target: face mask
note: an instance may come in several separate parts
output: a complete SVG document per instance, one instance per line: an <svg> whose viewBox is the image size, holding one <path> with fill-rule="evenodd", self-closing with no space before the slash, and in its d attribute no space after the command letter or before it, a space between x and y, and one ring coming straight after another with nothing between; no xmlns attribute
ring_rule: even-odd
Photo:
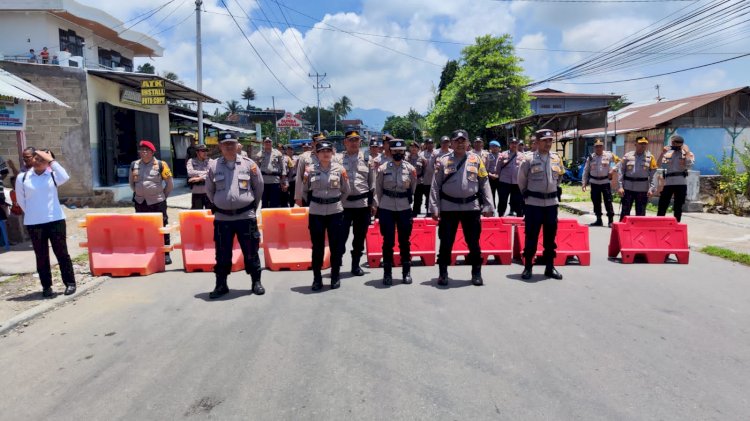
<svg viewBox="0 0 750 421"><path fill-rule="evenodd" d="M678 151L682 149L682 145L677 146L673 145L671 148L673 149L671 150Z"/></svg>
<svg viewBox="0 0 750 421"><path fill-rule="evenodd" d="M404 154L402 153L393 153L392 156L395 162L396 161L402 161L404 157Z"/></svg>

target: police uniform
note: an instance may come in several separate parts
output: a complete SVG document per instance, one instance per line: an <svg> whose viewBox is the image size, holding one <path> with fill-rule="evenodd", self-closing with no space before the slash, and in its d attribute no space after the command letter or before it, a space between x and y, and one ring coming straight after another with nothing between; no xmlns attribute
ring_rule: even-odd
<svg viewBox="0 0 750 421"><path fill-rule="evenodd" d="M429 215L429 203L430 189L434 175L434 158L437 152L434 148L431 150L425 149L420 152L419 155L421 157L424 168L415 192L413 211L414 215L415 216L419 215L423 201L425 205L425 213ZM426 139L425 146L428 142L433 145L433 139Z"/></svg>
<svg viewBox="0 0 750 421"><path fill-rule="evenodd" d="M216 277L216 286L210 297L215 298L228 293L227 278L231 271L233 243L235 235L243 253L246 273L251 274L252 284L252 292L258 295L263 295L265 291L261 283L261 266L258 254L260 238L256 215L258 199L262 197L264 186L262 175L258 165L252 160L237 153L236 158L230 162L223 156L210 162L206 182L206 190L209 198L214 205L214 235L216 258L214 270ZM237 143L236 136L230 133L224 133L219 136L221 143Z"/></svg>
<svg viewBox="0 0 750 421"><path fill-rule="evenodd" d="M435 171L430 196L430 207L433 218L439 217L439 230L440 246L438 258L439 270L438 284L447 286L448 280L447 267L450 263L452 249L459 223L460 223L469 249L468 263L472 265L472 284L482 286L481 267L482 260L479 240L481 232L481 214L490 215L494 212L488 178L488 172L480 156L472 151L466 151L462 158L453 152L438 159L435 165ZM466 140L470 137L465 130L456 130L451 137L452 141Z"/></svg>
<svg viewBox="0 0 750 421"><path fill-rule="evenodd" d="M504 216L510 198L510 215L514 215L520 217L524 215L523 206L523 198L518 183L518 170L522 161L526 155L522 152L508 150L500 154L496 162L495 171L498 176L498 216ZM518 143L517 139L513 138L510 143Z"/></svg>
<svg viewBox="0 0 750 421"><path fill-rule="evenodd" d="M636 212L636 216L645 216L649 193L653 194L655 190L655 174L657 167L656 158L647 150L639 155L635 151L631 151L625 154L619 164L618 179L618 189L624 190L621 205L620 221L622 221L626 215L629 215L634 201L635 202ZM639 144L648 144L648 139L645 137L639 137L636 142Z"/></svg>
<svg viewBox="0 0 750 421"><path fill-rule="evenodd" d="M557 190L565 170L561 158L554 152L543 153L538 150L529 154L520 164L518 175L518 185L525 199L525 247L523 252L525 267L522 275L522 279L530 279L540 231L543 233L543 258L546 264L545 275L556 279L563 279L554 267L554 262L556 246L555 240L558 222L558 195ZM536 131L537 138L541 141L554 138L554 131L546 129Z"/></svg>
<svg viewBox="0 0 750 421"><path fill-rule="evenodd" d="M373 208L377 210L380 223L380 231L383 238L382 249L384 273L383 284L392 285L393 248L397 231L403 274L403 282L409 285L412 281L410 271L411 265L410 242L412 227L412 199L417 183L417 169L403 158L406 149L405 141L398 139L389 141L393 159L381 165L377 171Z"/></svg>
<svg viewBox="0 0 750 421"><path fill-rule="evenodd" d="M349 193L343 200L343 238L341 242L341 255L343 256L348 239L350 228L353 232L352 251L351 250L352 262L351 273L356 276L364 276L363 272L359 265L364 251L365 239L370 222L370 209L372 202L375 177L374 172L367 164L361 151L353 154L343 151L339 157L348 175ZM345 135L346 140L360 138L358 131L348 131Z"/></svg>
<svg viewBox="0 0 750 421"><path fill-rule="evenodd" d="M590 186L590 194L597 220L590 226L603 226L601 201L603 197L608 219L608 226L612 225L614 214L610 178L611 173L619 159L616 155L609 151L605 151L600 155L595 152L587 157L584 167L582 183L582 187ZM602 139L596 139L594 146L604 146Z"/></svg>
<svg viewBox="0 0 750 421"><path fill-rule="evenodd" d="M265 143L272 143L271 138L265 138L263 142L264 144L264 150L257 155L257 161L260 168L264 183L264 189L262 199L262 208L276 208L281 207L281 200L282 186L288 187L287 178L288 165L286 165L285 155L273 148L269 151L265 150Z"/></svg>
<svg viewBox="0 0 750 421"><path fill-rule="evenodd" d="M301 200L304 206L309 205L306 196L302 194L302 182L304 171L302 171L310 165L316 165L319 161L317 157L315 149L307 151L300 155L298 162L298 167L296 183L294 196L296 201ZM312 136L313 143L312 145L314 149L320 141L326 140L326 136L321 133L317 133ZM339 156L334 153L332 161L336 163L341 164Z"/></svg>
<svg viewBox="0 0 750 421"><path fill-rule="evenodd" d="M202 209L211 209L211 203L206 194L205 181L207 176L210 159L201 160L195 157L188 160L186 166L188 179L199 177L202 179L198 182L188 183L191 190L191 209L195 210ZM200 151L206 151L207 147L204 145L195 146L196 154Z"/></svg>
<svg viewBox="0 0 750 421"><path fill-rule="evenodd" d="M665 184L660 195L657 216L665 216L673 195L674 201L673 212L677 222L681 221L682 209L686 199L687 191L687 182L688 170L694 165L695 159L694 155L684 143L684 139L679 135L673 135L670 139L672 146L664 148L659 164L665 171Z"/></svg>
<svg viewBox="0 0 750 421"><path fill-rule="evenodd" d="M312 267L314 275L312 289L317 291L322 288L322 279L321 270L323 262L325 245L325 238L327 234L331 255L331 288L336 290L340 285L339 275L340 273L344 210L342 201L350 191L350 186L347 172L341 164L331 161L328 167L324 167L320 160L307 165L304 170L302 178L301 193L306 196L309 204L309 228L312 245ZM332 143L326 141L319 141L316 146L317 154L326 149L333 151Z"/></svg>
<svg viewBox="0 0 750 421"><path fill-rule="evenodd" d="M285 155L285 163L287 167L287 173L288 187L286 191L281 194L282 200L281 207L294 207L294 194L296 190L296 182L299 157L296 155L291 156ZM291 149L291 146L287 147Z"/></svg>
<svg viewBox="0 0 750 421"><path fill-rule="evenodd" d="M474 139L474 145L479 144L477 143L481 144L479 148L480 149L474 148L471 150L475 153L481 156L482 160L485 164L485 168L488 168L486 164L487 164L487 158L489 154L489 151L484 149L484 140L482 137L478 136Z"/></svg>
<svg viewBox="0 0 750 421"><path fill-rule="evenodd" d="M129 183L131 188L134 192L133 199L136 214L154 212L162 213L164 227L168 224L167 204L166 199L173 188L173 180L171 171L166 162L153 158L147 163L140 159L133 161L130 166ZM155 147L150 141L140 141L139 148L146 148L155 153ZM169 253L165 253L165 264L172 264ZM170 235L165 233L164 238L166 246L170 244Z"/></svg>
<svg viewBox="0 0 750 421"><path fill-rule="evenodd" d="M419 189L422 184L424 176L426 164L424 159L422 156L423 151L419 151L415 154L409 153L407 161L410 164L415 168L416 172L417 182L416 187L419 191ZM413 205L412 216L418 216L420 207L421 207L422 197L419 198L419 203L415 200L413 201L414 207ZM424 190L420 191L422 195L426 194ZM427 188L427 193L429 190Z"/></svg>
<svg viewBox="0 0 750 421"><path fill-rule="evenodd" d="M496 194L499 188L499 180L496 171L497 167L496 165L501 153L499 150L501 144L496 140L492 140L490 143L490 148L494 147L493 146L498 148L498 152L494 153L490 150L486 157L484 162L489 174L489 180L491 193L493 202L493 206L497 209Z"/></svg>

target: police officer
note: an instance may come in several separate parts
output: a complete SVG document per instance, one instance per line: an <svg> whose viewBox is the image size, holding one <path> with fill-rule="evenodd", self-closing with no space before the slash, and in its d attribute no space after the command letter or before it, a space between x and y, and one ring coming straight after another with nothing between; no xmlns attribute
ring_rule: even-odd
<svg viewBox="0 0 750 421"><path fill-rule="evenodd" d="M520 164L518 175L518 185L525 199L525 247L523 252L525 267L521 277L527 280L531 278L540 230L543 234L543 256L546 266L544 274L548 277L556 279L562 279L562 275L554 268L554 259L556 255L556 248L555 237L557 232L558 214L558 203L557 190L565 170L562 161L558 154L550 151L554 137L554 131L546 129L536 131L537 150L526 157Z"/></svg>
<svg viewBox="0 0 750 421"><path fill-rule="evenodd" d="M381 138L379 145L382 147L382 151L378 157L371 161L371 166L374 170L378 168L383 164L391 160L391 153L389 147L389 141L395 138L388 134L384 134Z"/></svg>
<svg viewBox="0 0 750 421"><path fill-rule="evenodd" d="M616 155L609 151L604 151L604 144L602 139L596 138L594 145L594 153L588 156L585 163L582 182L582 191L586 191L589 184L591 188L591 199L593 203L596 221L590 224L590 226L603 226L601 201L603 197L608 219L608 227L612 226L614 214L610 180L612 172L619 159Z"/></svg>
<svg viewBox="0 0 750 421"><path fill-rule="evenodd" d="M649 142L646 137L639 137L636 141L636 149L625 154L619 164L618 179L618 193L622 198L620 220L621 222L627 214L629 215L634 201L637 216L645 216L648 199L652 196L655 191L655 173L658 165L656 160L650 152L646 150Z"/></svg>
<svg viewBox="0 0 750 421"><path fill-rule="evenodd" d="M510 216L523 216L523 197L520 189L518 185L518 169L526 154L517 151L519 141L515 138L511 138L509 142L509 150L500 154L496 162L496 167L494 170L498 175L498 216L504 216L510 199Z"/></svg>
<svg viewBox="0 0 750 421"><path fill-rule="evenodd" d="M211 209L211 205L206 193L205 183L208 171L208 167L210 159L207 158L208 150L205 144L195 146L196 157L189 159L186 166L188 179L188 185L191 190L191 209L195 210L204 209Z"/></svg>
<svg viewBox="0 0 750 421"><path fill-rule="evenodd" d="M380 229L383 240L382 251L384 272L383 285L392 285L393 248L395 244L395 236L397 230L402 268L403 283L411 285L412 281L410 273L411 264L410 239L412 228L412 212L411 207L412 199L418 180L417 169L405 160L406 145L403 139L393 139L389 141L392 160L383 164L378 168L375 185L375 195L372 210L373 215L378 215L380 222Z"/></svg>
<svg viewBox="0 0 750 421"><path fill-rule="evenodd" d="M283 154L273 147L273 141L269 136L263 139L263 150L257 157L257 161L265 184L262 199L262 206L264 209L281 207L281 196L282 192L286 192L288 188L287 175L288 165L286 165L286 160Z"/></svg>
<svg viewBox="0 0 750 421"><path fill-rule="evenodd" d="M695 157L686 144L683 137L676 134L670 137L671 146L665 146L657 161L665 171L665 183L659 199L657 216L662 216L666 215L668 207L673 196L674 196L673 214L677 221L681 221L682 210L687 194L687 180L688 170L694 165Z"/></svg>
<svg viewBox="0 0 750 421"><path fill-rule="evenodd" d="M262 197L264 188L263 178L258 165L252 160L239 154L237 147L237 136L231 133L221 133L219 137L222 156L210 162L206 182L206 190L209 198L214 205L214 235L216 258L214 270L216 277L215 288L208 297L215 299L229 292L227 278L231 271L233 242L236 237L243 253L246 273L250 274L252 281L251 291L257 295L262 295L266 292L261 283L261 267L258 253L260 238L256 216L258 198Z"/></svg>
<svg viewBox="0 0 750 421"><path fill-rule="evenodd" d="M352 249L351 253L352 259L351 274L355 276L363 276L364 272L360 267L360 261L364 251L364 245L368 227L370 223L370 208L372 204L375 177L374 173L365 161L364 155L360 150L361 137L355 129L345 133L345 151L341 153L341 160L349 177L349 194L343 199L343 238L341 242L341 252L342 258L351 228L353 232Z"/></svg>
<svg viewBox="0 0 750 421"><path fill-rule="evenodd" d="M473 142L473 152L479 155L482 159L485 164L485 168L486 166L486 160L487 156L489 153L488 151L484 149L484 139L480 136L475 137L475 138Z"/></svg>
<svg viewBox="0 0 750 421"><path fill-rule="evenodd" d="M489 144L490 150L485 159L485 166L488 171L489 180L493 203L493 207L497 208L496 196L499 186L499 178L496 172L497 168L496 164L500 154L500 143L496 140L491 140Z"/></svg>
<svg viewBox="0 0 750 421"><path fill-rule="evenodd" d="M440 246L438 258L439 270L438 284L443 286L448 284L447 268L451 260L451 253L459 223L461 224L469 250L468 262L472 265L472 283L477 286L482 285L481 268L482 261L479 240L481 232L481 214L488 217L493 215L494 209L491 201L488 174L480 155L467 150L469 135L465 130L460 129L453 132L451 139L455 145L454 151L438 159L435 165L435 172L431 189L430 206L433 219L439 220L439 230Z"/></svg>
<svg viewBox="0 0 750 421"><path fill-rule="evenodd" d="M369 148L368 165L376 160L380 154L379 147L379 138L376 136L371 136L369 142Z"/></svg>
<svg viewBox="0 0 750 421"><path fill-rule="evenodd" d="M424 158L422 158L419 144L415 140L409 144L408 148L409 150L406 159L406 161L414 167L416 171L417 183L417 188L421 185L424 175L426 165ZM417 216L419 213L419 208L414 200L414 208L412 211L412 216ZM420 208L421 206L421 197L420 199Z"/></svg>
<svg viewBox="0 0 750 421"><path fill-rule="evenodd" d="M298 156L294 155L294 150L293 146L289 144L285 146L285 158L287 169L288 188L282 192L282 207L294 207L294 194L296 187L296 176L297 172Z"/></svg>
<svg viewBox="0 0 750 421"><path fill-rule="evenodd" d="M173 188L173 179L171 171L166 162L159 160L154 157L156 149L152 142L143 139L139 144L139 151L140 159L133 161L130 166L129 185L134 192L133 200L136 213L158 212L163 214L163 226L168 225L167 204L166 200ZM170 265L172 261L169 253L165 253L165 264ZM170 235L165 233L164 238L166 246L170 244Z"/></svg>
<svg viewBox="0 0 750 421"><path fill-rule="evenodd" d="M340 288L340 278L341 254L343 235L343 220L344 216L342 200L350 191L350 185L347 172L342 165L333 161L333 144L325 139L316 143L316 161L305 167L302 178L301 191L303 195L307 197L309 205L309 228L312 245L312 265L314 276L312 291L319 291L322 287L322 279L321 270L323 262L325 245L325 238L327 233L331 256L331 289ZM302 207L301 199L296 203Z"/></svg>
<svg viewBox="0 0 750 421"><path fill-rule="evenodd" d="M437 153L434 149L434 144L433 139L427 138L424 143L423 149L420 153L424 167L424 169L417 185L414 199L413 214L415 216L419 215L423 201L424 199L425 209L425 213L429 216L429 203L430 189L434 173L434 157Z"/></svg>
<svg viewBox="0 0 750 421"><path fill-rule="evenodd" d="M297 180L296 178L294 197L295 201L300 206L308 206L307 197L304 196L302 191L303 183L303 178L305 170L308 166L316 164L318 161L316 150L317 143L326 139L325 135L321 133L316 133L312 135L312 141L310 145L310 149L301 154L298 160Z"/></svg>

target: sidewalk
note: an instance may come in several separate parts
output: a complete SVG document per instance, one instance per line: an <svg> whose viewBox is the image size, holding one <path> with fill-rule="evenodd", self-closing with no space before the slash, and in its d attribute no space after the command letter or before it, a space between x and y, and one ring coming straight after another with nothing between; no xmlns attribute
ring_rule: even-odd
<svg viewBox="0 0 750 421"><path fill-rule="evenodd" d="M750 218L731 215L723 215L708 213L683 213L682 222L688 225L688 238L690 247L697 250L708 245L723 247L738 252L750 254ZM561 208L568 211L585 216L587 222L593 222L595 218L593 211L593 204L589 202L562 202ZM619 211L619 204L615 204L615 212ZM656 216L654 212L646 212L650 216ZM616 222L619 216L614 216Z"/></svg>

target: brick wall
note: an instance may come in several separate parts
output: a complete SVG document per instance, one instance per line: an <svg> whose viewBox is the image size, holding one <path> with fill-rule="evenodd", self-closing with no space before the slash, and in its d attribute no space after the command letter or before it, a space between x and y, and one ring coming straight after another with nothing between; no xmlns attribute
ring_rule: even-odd
<svg viewBox="0 0 750 421"><path fill-rule="evenodd" d="M88 199L94 200L88 107L86 81L86 73L81 69L34 65L21 63L0 62L0 68L26 80L59 99L71 108L67 108L51 103L28 102L27 107L27 118L26 139L27 145L39 148L47 148L54 152L58 160L71 176L71 180L61 187L59 193L64 202L66 198L77 203L86 203ZM0 155L18 162L15 132L0 131Z"/></svg>

